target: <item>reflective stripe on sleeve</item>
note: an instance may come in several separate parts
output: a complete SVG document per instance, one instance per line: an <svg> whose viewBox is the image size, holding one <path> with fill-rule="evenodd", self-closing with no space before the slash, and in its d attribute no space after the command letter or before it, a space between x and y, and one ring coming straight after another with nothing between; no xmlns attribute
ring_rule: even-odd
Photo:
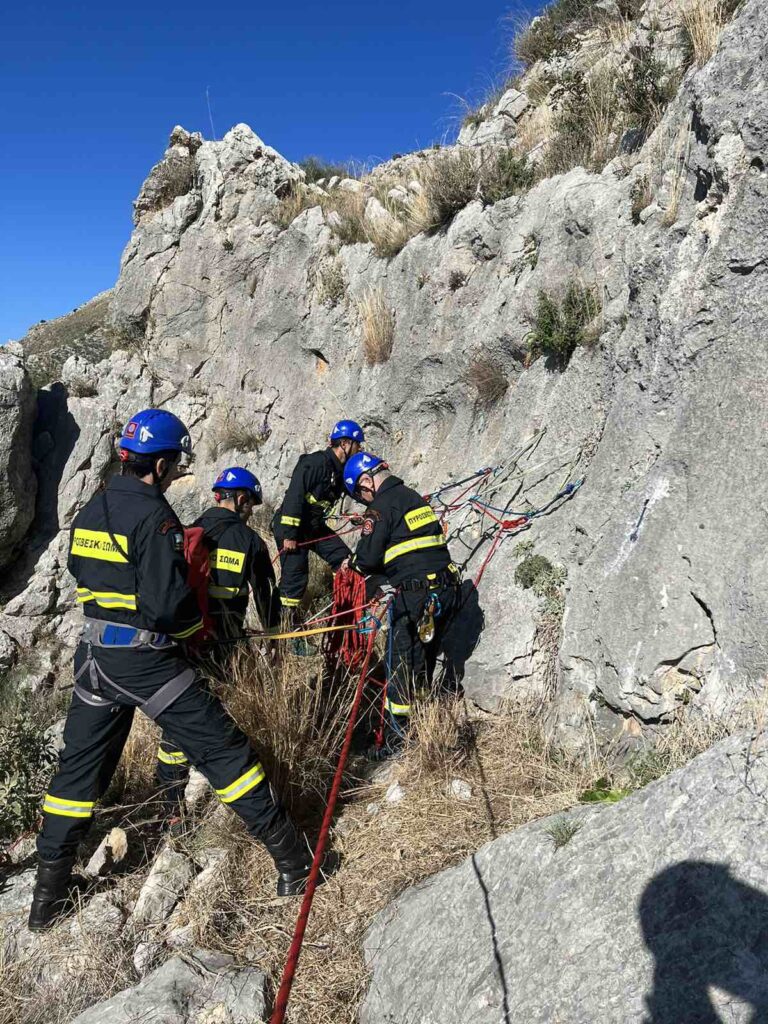
<svg viewBox="0 0 768 1024"><path fill-rule="evenodd" d="M300 517L297 517L285 515L281 515L280 521L282 525L293 526L297 527L300 526L301 521Z"/></svg>
<svg viewBox="0 0 768 1024"><path fill-rule="evenodd" d="M159 747L157 753L158 760L166 764L172 765L179 764L185 764L189 761L182 751L166 751L161 747Z"/></svg>
<svg viewBox="0 0 768 1024"><path fill-rule="evenodd" d="M60 816L79 818L90 818L93 814L94 802L90 801L76 800L65 799L46 794L43 805L43 812Z"/></svg>
<svg viewBox="0 0 768 1024"><path fill-rule="evenodd" d="M299 605L301 601L301 598L292 598L286 597L281 594L280 599L281 604L286 607L294 607Z"/></svg>
<svg viewBox="0 0 768 1024"><path fill-rule="evenodd" d="M386 550L383 561L386 564L403 555L413 551L439 547L445 547L446 543L445 538L441 536L427 536L429 537L416 538L396 544Z"/></svg>
<svg viewBox="0 0 768 1024"><path fill-rule="evenodd" d="M223 803L232 803L260 784L265 778L265 773L262 764L258 763L251 768L228 786L223 789L215 791Z"/></svg>

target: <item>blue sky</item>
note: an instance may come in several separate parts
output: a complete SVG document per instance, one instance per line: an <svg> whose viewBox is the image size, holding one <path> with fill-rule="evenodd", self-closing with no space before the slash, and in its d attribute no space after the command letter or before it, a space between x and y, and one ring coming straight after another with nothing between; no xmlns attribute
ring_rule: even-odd
<svg viewBox="0 0 768 1024"><path fill-rule="evenodd" d="M315 153L328 159L373 161L431 143L451 133L461 106L454 94L474 100L509 67L509 27L504 18L534 12L542 3L517 0L428 0L383 6L366 2L295 0L291 3L190 2L33 2L5 6L0 44L0 139L0 342L21 337L32 323L66 313L116 281L120 254L131 233L131 203L151 165L162 155L171 128L177 123L212 137L205 91L209 90L216 136L242 120L291 160Z"/></svg>

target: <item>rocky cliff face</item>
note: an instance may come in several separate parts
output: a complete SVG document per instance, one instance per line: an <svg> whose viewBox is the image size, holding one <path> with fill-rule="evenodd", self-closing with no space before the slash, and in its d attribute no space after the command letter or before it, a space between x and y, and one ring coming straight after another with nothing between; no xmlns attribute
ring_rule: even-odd
<svg viewBox="0 0 768 1024"><path fill-rule="evenodd" d="M93 364L81 352L68 358L57 382L40 393L34 447L40 484L35 525L7 583L0 628L22 645L28 636L75 638L71 582L64 571L65 530L111 462L114 431L138 406L165 405L189 422L197 453L194 471L171 495L188 517L200 508L218 466L243 460L260 475L268 500L276 504L298 453L321 443L330 423L345 414L363 422L371 447L423 492L487 466L506 466L486 495L495 504L524 510L542 506L568 480L585 479L572 501L534 522L525 536L555 569L560 598L548 603L514 581L524 555L510 539L499 546L479 589L485 625L464 682L472 699L490 708L502 697L547 692L562 741L578 745L590 719L609 735L635 735L688 705L725 714L741 706L765 674L768 657L762 638L768 603L764 462L766 427L765 275L768 258L768 97L765 44L768 14L759 0L746 0L706 66L689 70L661 121L642 146L625 137L603 171L574 168L492 203L482 191L441 228L416 234L380 255L396 209L412 209L424 191L423 168L437 168L459 150L413 154L377 169L365 180L301 185L302 173L241 124L213 143L175 128L165 159L153 169L135 205L135 228L108 304L109 357ZM463 130L464 149L486 153L509 143L517 154L537 124L563 107L562 88L535 101L533 83L552 72L537 64L481 123ZM543 291L557 298L574 282L597 297L589 346L578 347L568 363L530 358L528 341ZM13 386L13 508L3 521L3 551L16 546L30 516L28 388L20 378ZM672 62L679 47L670 3L647 3L633 35L615 43L624 54L651 38L656 55ZM452 547L474 573L488 551L487 520L465 511ZM341 196L360 205L365 242L346 234ZM595 66L595 40L587 32L566 64ZM478 365L496 378L491 398L478 380ZM529 148L531 163L544 158L547 140Z"/></svg>

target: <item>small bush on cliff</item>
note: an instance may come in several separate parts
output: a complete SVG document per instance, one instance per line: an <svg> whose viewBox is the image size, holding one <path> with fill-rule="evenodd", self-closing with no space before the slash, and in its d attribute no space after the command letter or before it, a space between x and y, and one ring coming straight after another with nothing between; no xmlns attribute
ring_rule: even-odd
<svg viewBox="0 0 768 1024"><path fill-rule="evenodd" d="M565 53L571 46L576 35L590 26L593 20L597 0L556 0L548 8L525 29L516 36L514 43L514 53L518 60L526 66Z"/></svg>
<svg viewBox="0 0 768 1024"><path fill-rule="evenodd" d="M679 4L682 23L683 42L686 58L686 68L694 64L701 68L714 54L724 27L741 4L742 0L679 0Z"/></svg>
<svg viewBox="0 0 768 1024"><path fill-rule="evenodd" d="M656 127L668 105L677 93L681 73L670 71L655 55L652 45L632 48L631 62L620 74L618 82L618 93L621 107L626 116L626 127L639 130L645 138Z"/></svg>
<svg viewBox="0 0 768 1024"><path fill-rule="evenodd" d="M594 340L595 332L592 326L600 312L601 306L595 289L572 280L561 298L542 290L539 294L531 332L528 337L530 360L535 359L543 355L549 358L562 369L567 365L576 347L588 344Z"/></svg>
<svg viewBox="0 0 768 1024"><path fill-rule="evenodd" d="M319 157L310 155L299 162L299 165L305 173L305 181L308 183L314 183L323 179L327 180L334 176L344 178L349 176L349 170L347 166L340 164L334 164L326 161Z"/></svg>
<svg viewBox="0 0 768 1024"><path fill-rule="evenodd" d="M525 158L519 158L507 149L495 150L484 160L479 173L479 192L485 202L492 204L514 195L518 195L529 190L534 180L534 171Z"/></svg>
<svg viewBox="0 0 768 1024"><path fill-rule="evenodd" d="M4 709L0 721L0 805L4 809L0 818L0 844L9 842L34 825L56 758L52 748L45 736L46 724L39 712L38 704L26 690L14 695L3 694Z"/></svg>

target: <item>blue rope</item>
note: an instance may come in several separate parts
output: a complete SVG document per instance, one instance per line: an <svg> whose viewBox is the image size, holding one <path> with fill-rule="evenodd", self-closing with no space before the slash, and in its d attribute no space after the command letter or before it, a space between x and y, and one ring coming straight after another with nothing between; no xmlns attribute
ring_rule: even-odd
<svg viewBox="0 0 768 1024"><path fill-rule="evenodd" d="M516 511L491 505L480 500L478 495L471 496L467 500L481 507L505 516L518 517L522 517L530 519L539 516L549 509L553 504L562 498L570 496L583 484L584 477L574 482L569 483L548 502L544 505L537 509L524 511Z"/></svg>

